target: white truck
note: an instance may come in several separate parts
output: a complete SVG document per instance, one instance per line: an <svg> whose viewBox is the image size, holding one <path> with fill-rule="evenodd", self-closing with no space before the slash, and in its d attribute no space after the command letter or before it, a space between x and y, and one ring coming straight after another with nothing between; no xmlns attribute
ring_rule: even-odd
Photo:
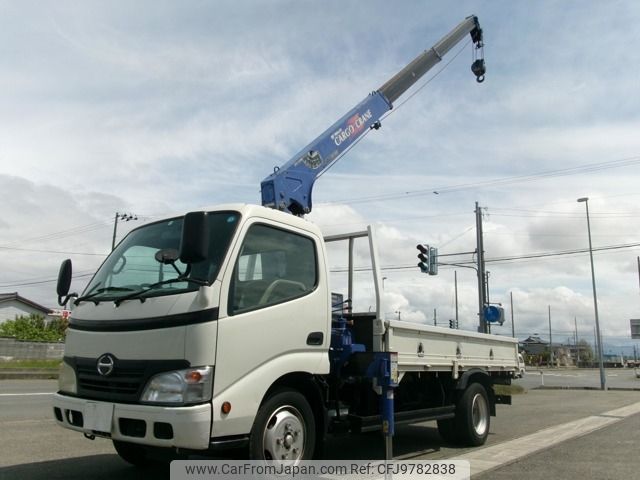
<svg viewBox="0 0 640 480"><path fill-rule="evenodd" d="M324 440L329 436L380 429L386 434L388 457L395 423L435 420L445 441L466 445L484 444L497 403L510 403L510 397L495 394L493 384L509 384L519 371L516 339L384 319L379 258L373 229L324 238L319 228L299 215L310 210L310 193L299 195L308 172L285 167L263 181L263 206L236 204L212 207L162 219L132 230L107 258L80 296L70 294L71 262L65 259L60 270L57 292L62 305L75 297L53 411L57 423L91 438L110 438L120 456L132 464L143 464L155 459L245 446L251 459L297 460L321 457ZM328 137L336 146L354 141L359 129L379 128L379 116L366 102L377 94L390 105L399 92L393 79L348 114L288 164L317 173L340 155L323 150ZM354 312L342 306L353 299L354 244L368 240L376 305L374 312ZM467 32L481 45L481 33L476 17L469 17L431 50L424 52L398 81L421 74ZM349 271L346 293L331 294L326 245L342 241L348 249ZM476 65L476 75L485 71Z"/></svg>

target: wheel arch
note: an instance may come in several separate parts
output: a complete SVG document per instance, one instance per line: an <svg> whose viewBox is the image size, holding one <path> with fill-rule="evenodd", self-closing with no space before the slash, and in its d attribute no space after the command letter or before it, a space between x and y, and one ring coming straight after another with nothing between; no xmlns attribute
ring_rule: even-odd
<svg viewBox="0 0 640 480"><path fill-rule="evenodd" d="M493 387L493 379L484 369L475 368L464 372L460 377L455 387L459 397L468 386L474 383L478 383L483 386L487 394L489 401L490 416L496 416L496 402L495 393Z"/></svg>
<svg viewBox="0 0 640 480"><path fill-rule="evenodd" d="M260 407L273 395L277 392L285 389L296 391L303 395L309 404L314 415L316 427L316 446L313 458L321 458L325 436L326 436L329 422L327 409L325 408L322 381L316 376L306 372L292 372L284 375L279 378L268 388L260 402Z"/></svg>

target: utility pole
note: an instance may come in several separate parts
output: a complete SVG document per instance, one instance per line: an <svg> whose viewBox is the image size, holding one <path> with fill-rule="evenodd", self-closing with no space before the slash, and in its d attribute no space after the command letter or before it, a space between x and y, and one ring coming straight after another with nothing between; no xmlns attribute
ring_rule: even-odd
<svg viewBox="0 0 640 480"><path fill-rule="evenodd" d="M577 359L576 360L576 365L577 367L580 361L580 356L578 342L578 337L577 320L575 316L574 318L575 335L576 355Z"/></svg>
<svg viewBox="0 0 640 480"><path fill-rule="evenodd" d="M115 215L114 227L112 241L112 252L115 248L116 242L116 237L118 222L119 219L125 221L138 220L138 219L137 215L120 213L116 212Z"/></svg>
<svg viewBox="0 0 640 480"><path fill-rule="evenodd" d="M454 270L454 279L455 301L455 328L458 329L459 327L459 321L458 302L458 291L457 276L457 272L458 271Z"/></svg>
<svg viewBox="0 0 640 480"><path fill-rule="evenodd" d="M434 326L437 326L437 310L438 309L434 308L434 314L433 318L434 322Z"/></svg>
<svg viewBox="0 0 640 480"><path fill-rule="evenodd" d="M513 299L513 292L510 292L510 299L511 315L512 331L512 335L514 338L516 337L515 332L514 318Z"/></svg>
<svg viewBox="0 0 640 480"><path fill-rule="evenodd" d="M552 368L553 366L554 361L553 348L552 339L551 318L550 305L548 305L548 310L549 328L550 344L549 342L550 348L550 364Z"/></svg>
<svg viewBox="0 0 640 480"><path fill-rule="evenodd" d="M476 225L477 243L476 251L477 255L478 294L479 329L477 330L482 333L487 333L487 324L484 317L484 307L486 303L486 299L485 295L486 291L485 282L485 273L483 239L482 218L481 207L480 209L478 202L475 202Z"/></svg>
<svg viewBox="0 0 640 480"><path fill-rule="evenodd" d="M485 305L488 306L491 304L490 299L489 278L489 274L491 273L487 271L486 273L485 271ZM492 324L489 322L485 322L486 326L486 333L491 333L491 328Z"/></svg>

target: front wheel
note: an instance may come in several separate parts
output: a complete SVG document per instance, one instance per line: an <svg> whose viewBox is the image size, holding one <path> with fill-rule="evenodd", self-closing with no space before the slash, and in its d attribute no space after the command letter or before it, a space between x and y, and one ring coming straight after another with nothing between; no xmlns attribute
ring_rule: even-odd
<svg viewBox="0 0 640 480"><path fill-rule="evenodd" d="M315 422L312 410L304 396L295 390L283 389L276 392L261 406L254 422L250 437L250 455L252 459L261 460L279 460L294 461L311 459L315 448Z"/></svg>
<svg viewBox="0 0 640 480"><path fill-rule="evenodd" d="M131 464L140 467L150 466L153 462L148 458L146 449L141 445L115 440L113 440L113 444L116 451L121 458Z"/></svg>
<svg viewBox="0 0 640 480"><path fill-rule="evenodd" d="M162 466L167 464L174 460L184 460L188 458L186 455L176 453L173 449L161 447L152 447L116 440L112 440L113 444L116 451L121 458L132 465L139 467L153 467Z"/></svg>

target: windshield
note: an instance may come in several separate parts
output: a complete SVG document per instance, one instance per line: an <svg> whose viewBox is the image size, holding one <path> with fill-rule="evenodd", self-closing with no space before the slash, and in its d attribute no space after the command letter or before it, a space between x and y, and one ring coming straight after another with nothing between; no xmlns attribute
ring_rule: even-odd
<svg viewBox="0 0 640 480"><path fill-rule="evenodd" d="M143 292L145 298L155 296L172 294L195 290L202 284L211 284L215 279L241 215L236 212L214 212L207 215L209 226L209 250L207 259L193 264L188 278L181 275L187 271L187 266L178 259L174 264L158 261L156 253L168 251L179 251L183 221L182 217L157 222L131 231L104 262L85 290L80 300L86 299L95 302L119 299L137 292Z"/></svg>

